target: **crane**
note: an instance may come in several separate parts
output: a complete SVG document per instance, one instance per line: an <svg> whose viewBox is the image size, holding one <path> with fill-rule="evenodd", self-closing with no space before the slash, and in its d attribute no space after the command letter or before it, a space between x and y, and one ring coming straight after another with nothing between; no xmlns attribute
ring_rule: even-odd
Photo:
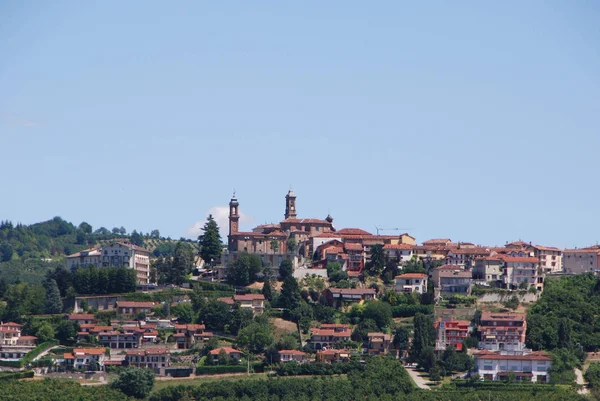
<svg viewBox="0 0 600 401"><path fill-rule="evenodd" d="M375 226L377 234L377 236L379 236L379 232L382 231L409 231L414 229L412 228L383 228Z"/></svg>

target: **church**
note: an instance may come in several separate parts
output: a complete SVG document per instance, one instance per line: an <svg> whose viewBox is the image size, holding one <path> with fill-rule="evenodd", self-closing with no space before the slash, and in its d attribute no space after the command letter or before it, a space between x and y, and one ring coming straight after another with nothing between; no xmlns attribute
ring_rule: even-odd
<svg viewBox="0 0 600 401"><path fill-rule="evenodd" d="M229 220L228 251L223 254L222 263L224 267L236 260L239 254L245 252L259 255L264 262L269 262L273 266L279 266L283 260L290 260L296 269L300 265L316 268L324 268L328 261L338 261L352 275L360 273L369 259L369 246L376 244L385 244L414 243L414 238L406 234L389 236L383 235L374 235L366 231L355 228L348 228L337 231L333 225L333 219L329 214L325 219L309 218L297 218L296 194L290 189L285 198L285 209L284 218L280 223L259 225L248 232L239 231L239 203L234 193L229 203Z"/></svg>

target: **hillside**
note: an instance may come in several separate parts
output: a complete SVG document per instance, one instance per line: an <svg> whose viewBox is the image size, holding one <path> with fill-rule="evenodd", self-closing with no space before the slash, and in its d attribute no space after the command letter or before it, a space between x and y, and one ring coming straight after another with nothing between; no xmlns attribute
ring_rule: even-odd
<svg viewBox="0 0 600 401"><path fill-rule="evenodd" d="M124 227L116 227L111 230L101 227L95 230L88 223L83 222L77 226L57 216L50 220L30 225L14 224L9 221L0 221L0 276L10 282L17 280L33 283L42 281L47 271L59 265L64 265L65 256L93 246L119 239L126 239L132 243L149 249L155 257L161 256L170 257L178 240L160 237L159 231L155 230L147 234L139 233L134 229L129 235Z"/></svg>

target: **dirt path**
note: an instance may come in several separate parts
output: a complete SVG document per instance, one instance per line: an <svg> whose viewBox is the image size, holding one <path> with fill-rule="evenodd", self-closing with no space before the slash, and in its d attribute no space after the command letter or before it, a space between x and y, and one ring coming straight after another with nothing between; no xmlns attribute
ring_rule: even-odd
<svg viewBox="0 0 600 401"><path fill-rule="evenodd" d="M428 390L432 389L427 385L428 382L429 381L419 375L422 373L413 368L405 368L417 386L422 389Z"/></svg>
<svg viewBox="0 0 600 401"><path fill-rule="evenodd" d="M577 391L580 394L585 394L589 393L589 389L586 386L587 383L585 382L582 371L580 369L576 368L573 370L575 371L576 379L576 383L583 386L584 387Z"/></svg>

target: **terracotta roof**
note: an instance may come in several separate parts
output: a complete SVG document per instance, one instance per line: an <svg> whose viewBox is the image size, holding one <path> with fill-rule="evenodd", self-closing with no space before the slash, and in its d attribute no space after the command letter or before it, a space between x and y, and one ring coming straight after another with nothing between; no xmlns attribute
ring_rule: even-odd
<svg viewBox="0 0 600 401"><path fill-rule="evenodd" d="M345 228L337 231L335 232L339 235L372 235L372 233L366 231L358 228Z"/></svg>
<svg viewBox="0 0 600 401"><path fill-rule="evenodd" d="M338 332L333 329L323 329L315 328L311 330L311 335L322 336L343 337L350 337L352 332L348 331L344 331Z"/></svg>
<svg viewBox="0 0 600 401"><path fill-rule="evenodd" d="M599 249L589 248L580 248L576 249L566 249L562 252L565 253L600 253L600 251Z"/></svg>
<svg viewBox="0 0 600 401"><path fill-rule="evenodd" d="M222 302L228 304L233 304L234 302L233 298L229 297L220 297L216 299L218 300L216 301Z"/></svg>
<svg viewBox="0 0 600 401"><path fill-rule="evenodd" d="M117 307L134 308L138 307L139 308L151 308L155 305L154 302L147 302L127 301L117 301Z"/></svg>
<svg viewBox="0 0 600 401"><path fill-rule="evenodd" d="M261 224L263 225L259 225L255 227L254 228L254 229L258 229L273 228L280 228L280 224Z"/></svg>
<svg viewBox="0 0 600 401"><path fill-rule="evenodd" d="M78 355L76 354L93 355L101 355L105 354L106 350L105 348L76 348L73 350L73 354Z"/></svg>
<svg viewBox="0 0 600 401"><path fill-rule="evenodd" d="M267 237L287 237L285 236L287 235L280 231L274 231L267 234L263 234Z"/></svg>
<svg viewBox="0 0 600 401"><path fill-rule="evenodd" d="M345 251L352 250L356 251L358 250L362 251L364 249L363 245L355 243L346 243L345 242L344 247L347 250Z"/></svg>
<svg viewBox="0 0 600 401"><path fill-rule="evenodd" d="M397 250L412 250L413 248L413 246L408 244L386 244L385 246L384 244L384 249Z"/></svg>
<svg viewBox="0 0 600 401"><path fill-rule="evenodd" d="M439 272L439 276L442 277L447 277L468 278L472 278L472 273L469 271L457 271L459 272L454 271L450 271L445 269Z"/></svg>
<svg viewBox="0 0 600 401"><path fill-rule="evenodd" d="M365 295L370 294L375 295L375 290L370 288L368 289L363 289L357 288L353 289L335 288L331 288L327 289L332 293L334 294L349 295Z"/></svg>
<svg viewBox="0 0 600 401"><path fill-rule="evenodd" d="M324 355L330 355L345 354L349 354L349 351L344 349L329 349L325 350L321 350L317 352L317 354Z"/></svg>
<svg viewBox="0 0 600 401"><path fill-rule="evenodd" d="M89 330L92 332L96 332L111 331L114 329L112 326L95 326Z"/></svg>
<svg viewBox="0 0 600 401"><path fill-rule="evenodd" d="M306 353L301 351L295 350L282 350L278 351L279 354L292 355L306 355Z"/></svg>
<svg viewBox="0 0 600 401"><path fill-rule="evenodd" d="M135 251L142 252L150 253L150 251L142 247L123 241L118 241L117 244L124 246L130 249Z"/></svg>
<svg viewBox="0 0 600 401"><path fill-rule="evenodd" d="M539 262L538 258L534 257L513 257L507 256L503 258L505 262L510 263L537 263Z"/></svg>
<svg viewBox="0 0 600 401"><path fill-rule="evenodd" d="M551 247L539 245L531 245L530 247L535 249L549 251L556 251L561 252L561 250L560 249L555 247Z"/></svg>
<svg viewBox="0 0 600 401"><path fill-rule="evenodd" d="M502 355L502 354L489 351L482 351L475 354L475 358L480 358L494 360L521 360L528 361L532 360L543 361L551 361L552 359L546 352L542 351L534 351L528 354L520 355Z"/></svg>
<svg viewBox="0 0 600 401"><path fill-rule="evenodd" d="M454 254L475 255L485 255L490 254L491 251L487 248L476 247L474 248L459 248L450 250L450 252Z"/></svg>
<svg viewBox="0 0 600 401"><path fill-rule="evenodd" d="M341 328L345 328L349 329L349 325L345 324L331 324L323 323L325 324L321 324L320 327L322 329L330 329Z"/></svg>
<svg viewBox="0 0 600 401"><path fill-rule="evenodd" d="M168 349L164 348L147 348L145 349L146 355L153 355L170 354L170 352Z"/></svg>
<svg viewBox="0 0 600 401"><path fill-rule="evenodd" d="M427 277L427 275L422 273L405 273L395 277L395 279L423 279Z"/></svg>
<svg viewBox="0 0 600 401"><path fill-rule="evenodd" d="M318 219L312 218L299 219L295 218L289 218L284 220L280 223L302 224L314 224L331 225L331 223L325 220Z"/></svg>
<svg viewBox="0 0 600 401"><path fill-rule="evenodd" d="M337 232L326 232L318 234L313 236L313 238L333 238L331 239L337 238L341 238L341 236L339 236L338 237Z"/></svg>
<svg viewBox="0 0 600 401"><path fill-rule="evenodd" d="M17 338L17 341L24 340L37 340L37 337L33 336L21 336Z"/></svg>
<svg viewBox="0 0 600 401"><path fill-rule="evenodd" d="M15 327L24 327L22 326L24 325L13 322L1 323L0 321L0 326Z"/></svg>
<svg viewBox="0 0 600 401"><path fill-rule="evenodd" d="M440 270L455 270L460 269L460 267L456 265L446 264L439 266L432 269L433 270L439 271Z"/></svg>
<svg viewBox="0 0 600 401"><path fill-rule="evenodd" d="M96 320L94 315L92 314L69 314L68 317L69 320Z"/></svg>
<svg viewBox="0 0 600 401"><path fill-rule="evenodd" d="M431 245L438 244L445 245L452 242L451 239L446 238L444 239L432 239L424 241L423 242L422 244L425 245Z"/></svg>
<svg viewBox="0 0 600 401"><path fill-rule="evenodd" d="M219 355L220 351L224 349L227 354L236 353L243 353L240 351L230 347L221 347L210 351L210 354L213 355Z"/></svg>
<svg viewBox="0 0 600 401"><path fill-rule="evenodd" d="M85 249L81 251L67 256L67 258L73 258L80 257L82 253L86 253L85 257L86 256L101 256L101 252L99 251L97 247L95 247L91 248Z"/></svg>
<svg viewBox="0 0 600 401"><path fill-rule="evenodd" d="M485 320L508 321L525 321L525 315L518 313L495 313L485 311L487 312L483 312L480 319L481 321Z"/></svg>
<svg viewBox="0 0 600 401"><path fill-rule="evenodd" d="M74 357L72 353L64 353L63 355L63 359L74 359Z"/></svg>
<svg viewBox="0 0 600 401"><path fill-rule="evenodd" d="M242 295L234 295L233 298L234 302L239 301L246 301L261 300L265 300L265 298L263 294L246 294Z"/></svg>

